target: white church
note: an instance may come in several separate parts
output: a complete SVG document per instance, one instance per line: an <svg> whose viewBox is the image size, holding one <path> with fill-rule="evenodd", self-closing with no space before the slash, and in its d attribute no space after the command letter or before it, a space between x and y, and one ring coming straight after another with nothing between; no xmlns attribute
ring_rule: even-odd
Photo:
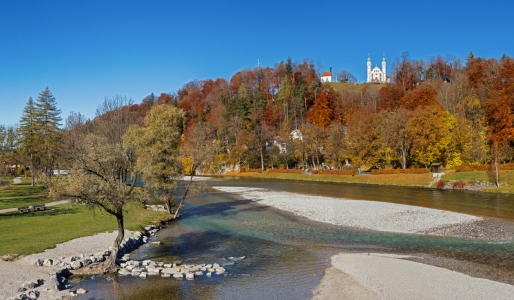
<svg viewBox="0 0 514 300"><path fill-rule="evenodd" d="M382 69L379 69L377 65L374 69L371 69L371 61L370 57L368 57L367 64L367 82L369 83L373 82L374 83L388 83L390 82L390 78L386 74L386 61L385 56L382 60Z"/></svg>

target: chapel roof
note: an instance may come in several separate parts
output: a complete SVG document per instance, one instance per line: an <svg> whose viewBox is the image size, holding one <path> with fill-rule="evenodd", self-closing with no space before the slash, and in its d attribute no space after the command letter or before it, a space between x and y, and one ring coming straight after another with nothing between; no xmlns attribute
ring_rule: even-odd
<svg viewBox="0 0 514 300"><path fill-rule="evenodd" d="M323 77L326 76L332 76L332 72L323 72L321 76Z"/></svg>

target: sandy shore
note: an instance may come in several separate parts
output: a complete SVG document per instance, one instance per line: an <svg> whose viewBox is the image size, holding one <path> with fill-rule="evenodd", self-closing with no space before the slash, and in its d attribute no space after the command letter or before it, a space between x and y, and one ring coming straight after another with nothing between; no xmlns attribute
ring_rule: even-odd
<svg viewBox="0 0 514 300"><path fill-rule="evenodd" d="M46 280L50 278L49 273L58 267L48 267L36 266L30 263L37 259L54 259L64 257L87 255L96 253L107 250L112 244L117 235L117 231L113 231L75 239L69 241L61 244L57 244L55 248L46 250L42 253L33 254L15 261L6 262L0 259L0 299L5 299L15 296L19 294L18 290L21 286L21 282L37 279L41 279ZM64 296L69 296L70 290L56 291L53 287L48 284L44 284L32 290L40 291L40 295L38 299L60 299ZM125 237L128 237L133 233L130 231L125 231Z"/></svg>
<svg viewBox="0 0 514 300"><path fill-rule="evenodd" d="M474 223L484 220L480 217L446 211L406 205L373 201L355 200L327 197L306 195L286 192L275 191L259 188L235 187L216 187L217 190L238 194L245 198L261 204L274 207L303 216L315 221L350 227L387 232L418 234L428 234L438 228Z"/></svg>
<svg viewBox="0 0 514 300"><path fill-rule="evenodd" d="M313 299L511 299L514 292L514 286L489 280L473 277L446 269L402 259L408 257L395 255L377 254L346 254L342 253L332 257L332 267L327 270L321 282L313 292Z"/></svg>

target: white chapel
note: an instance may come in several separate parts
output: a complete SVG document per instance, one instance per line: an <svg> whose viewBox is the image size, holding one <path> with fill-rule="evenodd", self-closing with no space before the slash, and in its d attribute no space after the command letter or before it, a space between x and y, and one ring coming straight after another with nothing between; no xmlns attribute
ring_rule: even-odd
<svg viewBox="0 0 514 300"><path fill-rule="evenodd" d="M382 60L382 69L379 69L377 65L374 69L371 69L371 60L368 56L367 65L367 81L368 83L372 82L379 83L388 83L390 82L390 78L386 75L386 61L385 56Z"/></svg>

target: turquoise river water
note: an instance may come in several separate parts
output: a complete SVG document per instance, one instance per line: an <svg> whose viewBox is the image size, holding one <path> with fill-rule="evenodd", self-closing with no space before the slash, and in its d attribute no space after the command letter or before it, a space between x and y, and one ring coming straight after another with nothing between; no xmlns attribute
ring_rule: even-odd
<svg viewBox="0 0 514 300"><path fill-rule="evenodd" d="M136 277L115 275L71 278L74 285L88 290L88 294L79 296L75 299L311 299L313 289L318 285L326 268L330 266L330 256L342 252L383 252L416 255L416 260L477 276L512 284L514 277L514 251L512 243L498 243L464 239L362 231L314 222L273 208L261 206L233 195L211 190L187 200L180 221L171 223L158 233L156 239L163 243L158 246L142 246L131 254L131 259L189 263L216 263L230 256L246 256L246 259L226 268L226 276L198 277L191 281L153 276L143 279ZM510 220L514 219L514 195L509 195L459 191L442 191L429 189L337 183L330 183L254 178L217 178L206 181L208 186L235 186L256 187L305 194L406 204Z"/></svg>

